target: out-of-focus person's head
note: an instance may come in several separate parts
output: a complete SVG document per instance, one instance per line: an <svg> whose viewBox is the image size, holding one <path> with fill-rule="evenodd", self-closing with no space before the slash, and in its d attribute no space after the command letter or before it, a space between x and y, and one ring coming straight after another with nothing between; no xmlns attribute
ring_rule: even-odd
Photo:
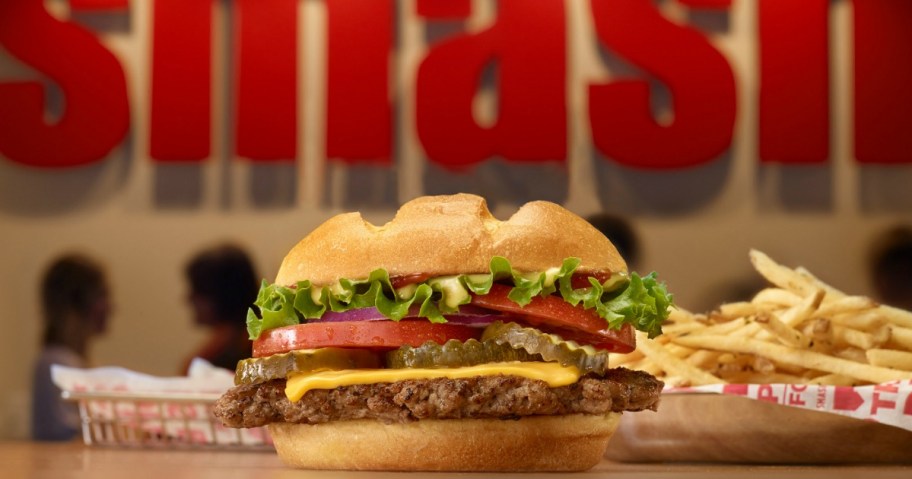
<svg viewBox="0 0 912 479"><path fill-rule="evenodd" d="M639 262L640 249L639 240L637 233L631 222L627 219L623 217L607 213L598 213L586 217L587 221L606 236L615 246L628 265L628 267L631 271L635 270Z"/></svg>
<svg viewBox="0 0 912 479"><path fill-rule="evenodd" d="M43 341L45 345L66 345L83 355L86 341L89 337L101 334L106 330L111 308L106 275L101 265L90 257L79 254L67 254L54 259L45 272L41 284L41 298L45 325Z"/></svg>
<svg viewBox="0 0 912 479"><path fill-rule="evenodd" d="M193 309L196 323L203 325L230 324L243 326L247 310L256 298L259 285L253 264L247 252L236 245L226 244L204 250L196 255L187 263L185 272L190 285L189 300Z"/></svg>
<svg viewBox="0 0 912 479"><path fill-rule="evenodd" d="M876 237L871 246L869 266L872 283L879 300L884 303L905 309L912 310L912 226L896 226L882 233Z"/></svg>

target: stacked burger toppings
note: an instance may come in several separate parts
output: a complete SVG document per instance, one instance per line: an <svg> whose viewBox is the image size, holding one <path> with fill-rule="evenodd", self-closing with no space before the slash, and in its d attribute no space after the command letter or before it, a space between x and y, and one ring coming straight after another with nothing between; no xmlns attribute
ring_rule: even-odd
<svg viewBox="0 0 912 479"><path fill-rule="evenodd" d="M215 412L225 425L236 428L269 425L280 456L291 465L307 468L409 470L581 470L598 462L622 412L656 408L663 383L646 373L608 367L608 355L635 350L635 329L656 337L671 305L671 297L653 274L642 277L630 272L610 241L584 220L556 204L529 202L506 222L493 218L482 198L470 195L419 198L403 205L392 222L375 227L355 212L336 216L313 231L288 253L273 284L264 283L247 320L254 356L238 364L235 387L218 400Z"/></svg>

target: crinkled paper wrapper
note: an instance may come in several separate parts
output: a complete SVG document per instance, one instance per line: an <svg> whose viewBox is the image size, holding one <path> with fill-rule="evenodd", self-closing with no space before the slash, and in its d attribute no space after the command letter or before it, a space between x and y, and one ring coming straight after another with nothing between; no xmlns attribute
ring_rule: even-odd
<svg viewBox="0 0 912 479"><path fill-rule="evenodd" d="M84 408L81 412L83 421L116 424L140 431L144 442L151 438L164 438L170 441L192 445L265 446L271 443L268 434L263 428L237 430L224 427L211 413L211 406L216 398L234 385L234 372L213 366L205 360L195 358L186 377L161 377L149 375L118 367L106 367L86 369L52 365L52 381L64 392L85 394Z"/></svg>
<svg viewBox="0 0 912 479"><path fill-rule="evenodd" d="M774 464L876 463L912 463L912 379L875 385L856 387L784 384L716 385L687 388L670 388L664 392L657 412L647 411L625 414L606 454L609 459L627 462L716 462Z"/></svg>

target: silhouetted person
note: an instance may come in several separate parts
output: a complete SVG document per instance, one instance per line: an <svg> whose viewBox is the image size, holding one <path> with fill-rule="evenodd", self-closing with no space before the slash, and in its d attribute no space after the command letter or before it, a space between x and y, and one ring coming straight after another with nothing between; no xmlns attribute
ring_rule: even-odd
<svg viewBox="0 0 912 479"><path fill-rule="evenodd" d="M897 226L879 235L873 243L870 251L869 272L878 300L883 303L912 311L912 227L904 226Z"/></svg>
<svg viewBox="0 0 912 479"><path fill-rule="evenodd" d="M587 221L591 224L603 234L612 242L626 262L630 271L635 271L638 264L639 264L640 248L638 235L630 221L622 217L606 213L599 213L586 217Z"/></svg>
<svg viewBox="0 0 912 479"><path fill-rule="evenodd" d="M110 311L108 284L102 267L91 258L75 254L69 254L56 259L45 272L41 285L41 300L44 326L41 350L35 364L33 383L32 437L37 440L58 441L73 439L79 431L80 422L77 406L60 398L61 391L51 380L50 368L53 363L73 367L87 367L90 340L105 331Z"/></svg>
<svg viewBox="0 0 912 479"><path fill-rule="evenodd" d="M200 357L219 367L234 370L239 360L249 358L251 354L251 344L246 328L246 315L257 295L259 286L252 261L244 250L234 245L222 245L202 251L191 259L185 269L190 288L188 299L193 311L195 323L209 329L209 337L184 363L184 373L193 357Z"/></svg>

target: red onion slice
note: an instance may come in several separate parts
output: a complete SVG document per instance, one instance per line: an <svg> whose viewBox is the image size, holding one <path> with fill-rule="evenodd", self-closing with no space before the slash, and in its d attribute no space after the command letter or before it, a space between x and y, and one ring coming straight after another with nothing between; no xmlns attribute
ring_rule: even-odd
<svg viewBox="0 0 912 479"><path fill-rule="evenodd" d="M443 314L447 321L454 324L477 325L486 325L499 319L500 313L473 305L468 304L460 306L458 314ZM390 320L375 307L369 307L340 312L326 311L319 320L314 320L310 322L368 321ZM402 319L418 318L419 305L409 309L408 314Z"/></svg>
<svg viewBox="0 0 912 479"><path fill-rule="evenodd" d="M368 321L389 320L378 309L374 307L354 309L343 312L326 311L319 320L309 320L312 322L330 322L353 321Z"/></svg>

